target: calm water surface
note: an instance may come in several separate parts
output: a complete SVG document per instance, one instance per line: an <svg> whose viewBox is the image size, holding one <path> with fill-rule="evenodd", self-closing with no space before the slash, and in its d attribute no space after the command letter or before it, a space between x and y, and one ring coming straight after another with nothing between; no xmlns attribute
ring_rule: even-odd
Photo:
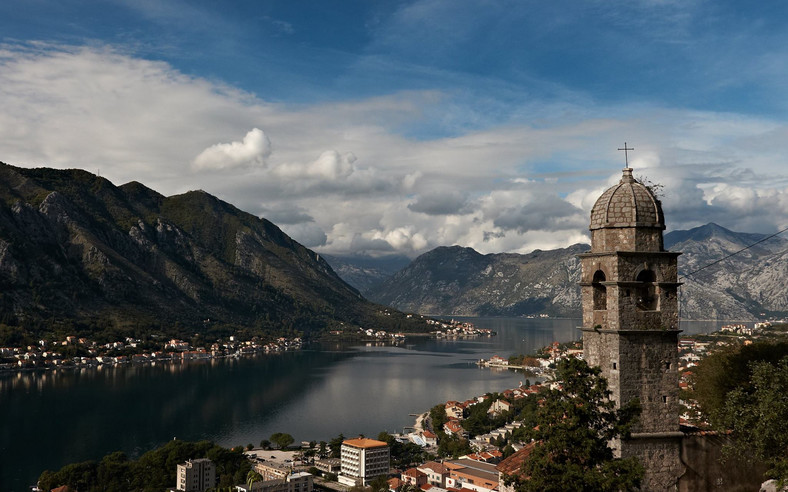
<svg viewBox="0 0 788 492"><path fill-rule="evenodd" d="M472 318L477 327L495 329L499 336L469 340L418 340L398 346L324 346L296 352L258 357L172 364L140 365L12 374L0 374L0 491L25 491L44 469L57 469L66 463L99 458L112 451L123 450L132 458L175 437L184 440L212 440L224 446L255 444L275 432L288 432L298 440L327 440L341 433L347 436L362 434L373 436L381 431L398 432L415 421L409 414L424 412L436 404L452 399L461 400L485 393L514 387L525 378L521 374L480 369L473 363L480 358L528 353L553 342L579 339L578 320L533 320L517 318ZM719 322L681 324L686 334L713 331Z"/></svg>

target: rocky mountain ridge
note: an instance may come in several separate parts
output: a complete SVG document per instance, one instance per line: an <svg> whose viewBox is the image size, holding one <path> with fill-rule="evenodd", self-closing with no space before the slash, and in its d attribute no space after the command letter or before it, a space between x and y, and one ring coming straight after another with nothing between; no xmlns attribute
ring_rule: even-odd
<svg viewBox="0 0 788 492"><path fill-rule="evenodd" d="M481 254L472 249L457 246L437 248L415 259L412 263L366 295L380 303L420 313L471 316L515 316L544 313L554 316L578 316L580 303L579 290L576 285L580 277L580 264L576 255L588 249L583 245L575 245L568 248L549 251L534 251L526 255L512 254Z"/></svg>
<svg viewBox="0 0 788 492"><path fill-rule="evenodd" d="M537 251L524 255L514 254L481 254L470 248L452 247L439 247L418 257L407 267L386 280L377 287L361 292L370 299L397 308L421 313L474 316L522 316L542 314L579 317L581 313L579 290L580 266L575 255L590 249L588 245L579 244L564 249ZM681 289L681 317L688 319L710 319L751 320L788 315L788 254L788 241L779 236L764 240L768 235L734 232L712 223L686 231L674 231L665 235L665 249L683 252L679 259L679 274L684 284Z"/></svg>
<svg viewBox="0 0 788 492"><path fill-rule="evenodd" d="M164 327L176 325L191 333L208 330L218 325L261 332L308 333L339 325L398 324L406 318L400 313L382 313L384 309L363 299L359 292L340 279L320 256L295 242L272 223L244 212L200 190L168 198L135 181L118 187L105 179L81 170L23 169L0 163L0 324L52 330L58 326L126 330L152 325Z"/></svg>

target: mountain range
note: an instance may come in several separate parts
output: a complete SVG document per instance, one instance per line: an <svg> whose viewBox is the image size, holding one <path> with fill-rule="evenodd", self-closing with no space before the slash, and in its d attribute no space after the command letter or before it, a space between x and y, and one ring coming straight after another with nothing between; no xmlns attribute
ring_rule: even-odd
<svg viewBox="0 0 788 492"><path fill-rule="evenodd" d="M414 259L407 267L377 283L358 284L362 293L371 300L400 309L426 314L477 316L517 316L540 315L580 317L581 312L579 290L580 266L576 254L590 250L588 244L577 244L567 248L545 251L537 250L527 254L481 254L472 249L457 246L436 248ZM711 223L691 230L669 232L664 238L666 249L683 253L679 258L679 274L681 283L681 317L688 319L751 320L788 315L788 252L788 241L778 236L769 238L763 234L733 232L716 224ZM359 282L356 278L347 278L350 283Z"/></svg>
<svg viewBox="0 0 788 492"><path fill-rule="evenodd" d="M167 333L181 332L192 333L221 329L253 329L261 333L291 333L306 334L339 326L369 326L407 330L417 320L366 301L357 290L340 279L324 259L287 236L275 224L240 210L201 190L167 197L135 181L117 187L105 179L82 170L24 169L0 163L0 325L24 327L32 332L117 330L121 332L155 326Z"/></svg>
<svg viewBox="0 0 788 492"><path fill-rule="evenodd" d="M575 317L580 315L578 254L590 249L581 243L566 248L522 254L481 254L470 248L456 246L435 248L408 263L404 256L384 259L322 256L302 246L270 222L247 213L201 190L167 197L135 181L117 187L105 179L82 170L26 169L0 163L0 336L9 327L22 327L33 334L41 332L142 331L155 327L168 334L247 330L263 333L308 334L346 325L402 330L421 329L419 317L409 317L397 310L437 315L504 316L546 315ZM674 231L665 235L665 249L680 251L681 313L683 318L747 320L788 315L788 241L778 236L734 232L712 223L686 231Z"/></svg>

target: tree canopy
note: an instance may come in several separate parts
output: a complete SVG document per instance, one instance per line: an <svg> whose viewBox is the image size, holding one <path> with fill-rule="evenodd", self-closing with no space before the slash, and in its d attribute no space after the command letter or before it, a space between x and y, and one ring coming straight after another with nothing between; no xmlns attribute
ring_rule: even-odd
<svg viewBox="0 0 788 492"><path fill-rule="evenodd" d="M693 394L705 415L713 419L715 414L724 406L728 393L734 390L749 387L753 368L750 363L761 361L776 363L788 353L788 342L777 343L757 342L750 345L742 346L733 346L714 352L703 359L693 370L694 389Z"/></svg>
<svg viewBox="0 0 788 492"><path fill-rule="evenodd" d="M778 362L755 361L750 364L751 377L746 384L727 393L724 403L713 415L712 422L718 429L731 430L735 445L726 447L727 453L748 459L755 459L765 462L770 468L767 472L768 477L778 479L781 485L788 484L788 354Z"/></svg>
<svg viewBox="0 0 788 492"><path fill-rule="evenodd" d="M276 444L279 448L283 450L290 446L294 441L293 436L287 433L278 432L273 434L269 437L270 441Z"/></svg>
<svg viewBox="0 0 788 492"><path fill-rule="evenodd" d="M173 440L157 449L145 453L138 460L131 460L122 452L118 451L105 456L100 462L89 461L67 465L57 471L44 471L39 478L39 487L43 490L50 490L58 486L67 485L82 492L101 492L160 491L175 484L177 465L189 459L208 458L215 463L218 486L225 487L244 482L251 466L240 448L236 450L229 450L207 441L193 442Z"/></svg>
<svg viewBox="0 0 788 492"><path fill-rule="evenodd" d="M543 389L540 393L541 400L534 416L535 425L528 434L535 444L520 473L506 479L513 482L519 492L534 491L607 491L630 490L638 488L644 473L643 467L634 457L625 459L615 458L609 442L627 436L640 411L639 403L635 401L629 402L620 409L616 408L600 369L589 367L584 361L574 358L567 358L557 364L556 377L561 383L561 389Z"/></svg>

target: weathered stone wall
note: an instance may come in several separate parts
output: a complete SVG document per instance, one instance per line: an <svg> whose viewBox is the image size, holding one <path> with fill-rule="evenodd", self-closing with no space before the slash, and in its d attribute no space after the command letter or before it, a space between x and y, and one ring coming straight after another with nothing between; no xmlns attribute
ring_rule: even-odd
<svg viewBox="0 0 788 492"><path fill-rule="evenodd" d="M731 492L758 491L761 483L765 480L763 475L767 468L763 463L746 463L740 460L732 459L722 460L722 447L729 441L730 437L712 434L698 435L691 434L684 437L681 443L681 460L685 467L685 472L678 481L678 491L683 492L719 491Z"/></svg>
<svg viewBox="0 0 788 492"><path fill-rule="evenodd" d="M595 229L591 231L592 247L592 252L625 251L649 251L654 252L663 251L663 245L662 230L659 228L648 228L616 227L612 228Z"/></svg>
<svg viewBox="0 0 788 492"><path fill-rule="evenodd" d="M678 363L678 332L631 331L618 333L618 354L610 354L612 360L617 359L620 402L626 402L636 397L640 402L642 410L638 424L633 429L633 433L652 432L656 433L667 432L675 432L679 430Z"/></svg>
<svg viewBox="0 0 788 492"><path fill-rule="evenodd" d="M632 438L618 442L617 452L623 457L636 456L647 470L642 490L675 490L678 478L685 471L680 461L681 435L679 431L678 345L677 254L664 251L662 232L665 228L661 205L649 189L632 179L632 169L626 168L620 183L604 192L592 209L590 226L592 241L591 253L580 255L582 267L581 295L583 307L583 333L585 358L590 365L600 367L607 380L613 399L620 404L635 399L639 399L642 410L640 418L632 431ZM604 274L604 282L601 275L594 276L600 269Z"/></svg>
<svg viewBox="0 0 788 492"><path fill-rule="evenodd" d="M607 252L599 254L590 253L581 255L582 272L581 295L583 310L583 326L589 328L599 325L604 329L615 329L674 330L678 328L677 265L677 253L662 252L655 253ZM593 284L594 273L601 270L607 279L603 283L607 300L605 310L594 309ZM637 282L637 277L646 269L654 272L656 282ZM653 297L655 301L649 306L641 305L643 297Z"/></svg>
<svg viewBox="0 0 788 492"><path fill-rule="evenodd" d="M608 386L612 394L611 398L618 403L627 402L635 398L639 400L642 410L638 424L633 429L633 433L654 433L675 432L679 430L678 364L677 341L678 331L628 331L598 330L585 328L583 332L584 355L589 365L599 367L608 381Z"/></svg>
<svg viewBox="0 0 788 492"><path fill-rule="evenodd" d="M642 491L675 491L677 482L686 469L680 460L681 444L681 434L670 437L659 437L639 438L627 440L622 447L621 458L637 457L646 470L641 486Z"/></svg>

